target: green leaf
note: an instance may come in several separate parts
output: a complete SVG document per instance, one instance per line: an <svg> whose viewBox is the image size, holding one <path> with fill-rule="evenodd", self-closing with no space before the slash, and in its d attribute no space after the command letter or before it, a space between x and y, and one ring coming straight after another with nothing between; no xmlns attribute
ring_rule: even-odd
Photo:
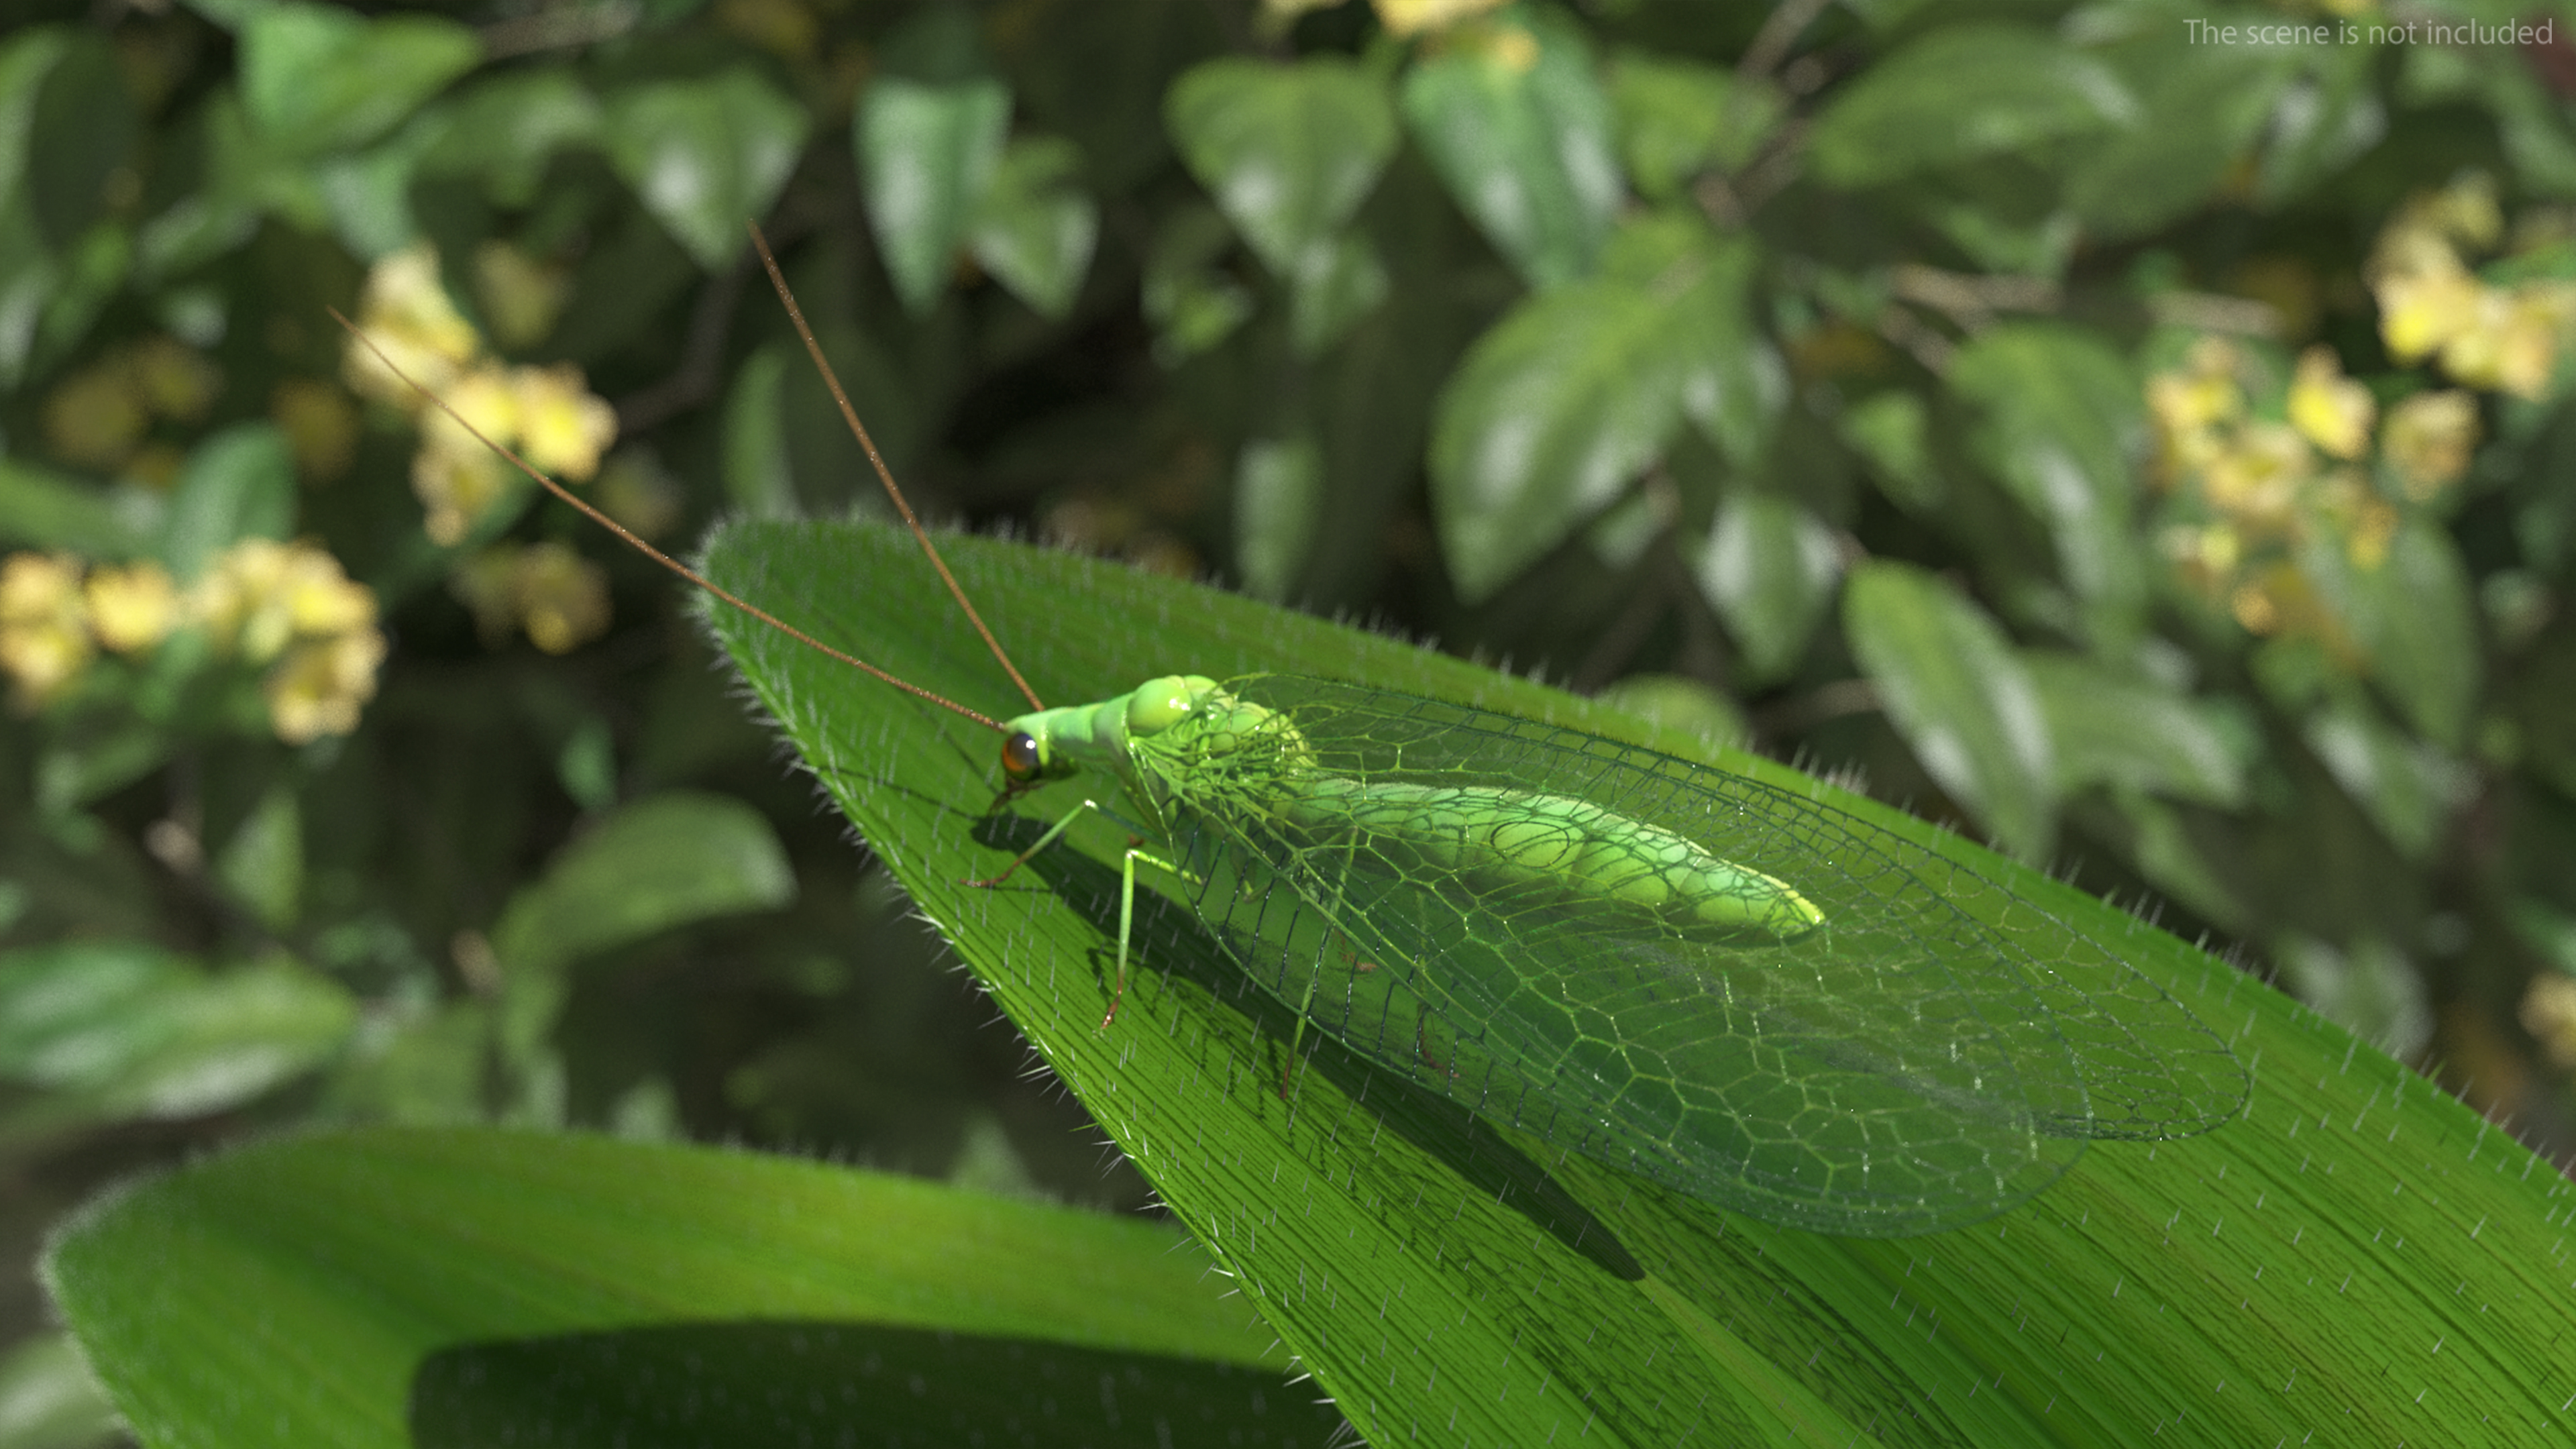
<svg viewBox="0 0 2576 1449"><path fill-rule="evenodd" d="M2027 672L2000 628L1975 604L1936 577L1911 565L1874 560L1852 573L1845 592L1844 621L1854 656L1880 692L1889 717L1931 777L2020 857L2034 860L2046 854L2054 829L2056 767L2045 715Z"/></svg>
<svg viewBox="0 0 2576 1449"><path fill-rule="evenodd" d="M2407 958L2382 938L2365 934L2343 950L2309 936L2292 935L2271 944L2289 989L2329 1019L2382 1051L2401 1056L2414 1056L2432 1036L2433 1019L2421 976Z"/></svg>
<svg viewBox="0 0 2576 1449"><path fill-rule="evenodd" d="M2354 561L2348 543L2333 530L2317 530L2300 553L2301 567L2326 604L2369 660L2370 672L2412 728L2446 750L2461 748L2478 688L2481 659L2475 613L2467 571L2449 534L2435 521L2412 514L2404 518L2389 541L2385 558L2369 564Z"/></svg>
<svg viewBox="0 0 2576 1449"><path fill-rule="evenodd" d="M459 95L421 149L417 164L425 172L471 176L497 207L532 207L540 200L548 163L561 151L598 145L604 128L604 108L577 74L567 67L553 67L494 75Z"/></svg>
<svg viewBox="0 0 2576 1449"><path fill-rule="evenodd" d="M0 539L39 549L66 549L97 559L126 559L151 550L164 525L162 497L137 486L98 487L42 469L17 458L0 457Z"/></svg>
<svg viewBox="0 0 2576 1449"><path fill-rule="evenodd" d="M78 33L62 25L30 26L0 46L0 197L16 198L23 195L37 111L49 75L75 43Z"/></svg>
<svg viewBox="0 0 2576 1449"><path fill-rule="evenodd" d="M2052 879L1773 764L1397 642L1080 558L956 538L948 560L1042 696L1061 704L1103 698L1161 672L1293 669L1408 689L1675 750L1833 802L1973 868L2134 962L2222 1032L2257 1075L2244 1117L2187 1142L2096 1144L2056 1187L1988 1224L1902 1241L1829 1238L1737 1219L1436 1107L1307 1033L1294 1095L1279 1095L1293 1011L1253 989L1188 913L1151 888L1137 899L1140 949L1116 1025L1102 1030L1118 927L1118 831L1040 854L1005 888L967 888L1033 840L1055 796L992 812L997 737L729 615L717 625L781 721L908 892L1371 1442L1399 1443L1416 1423L1469 1442L1752 1443L1871 1441L2006 1445L2128 1444L2180 1423L2212 1445L2330 1437L2358 1419L2393 1440L2448 1442L2481 1418L2500 1441L2554 1443L2576 1431L2554 1361L2531 1348L2576 1332L2576 1303L2530 1275L2554 1251L2564 1187L2546 1165L2441 1091L2270 989ZM905 535L867 526L751 524L720 533L708 556L716 580L907 679L1001 714L1016 697Z"/></svg>
<svg viewBox="0 0 2576 1449"><path fill-rule="evenodd" d="M2001 153L2022 152L2049 142L2138 124L2141 108L2110 67L2042 33L2018 27L1981 24L1950 27L1922 35L1836 92L1815 123L1810 142L1818 176L1834 187L1853 188L1883 184L1924 170Z"/></svg>
<svg viewBox="0 0 2576 1449"><path fill-rule="evenodd" d="M1417 62L1406 75L1401 101L1410 132L1458 205L1532 288L1554 288L1588 276L1622 200L1610 105L1593 72L1588 46L1575 26L1546 12L1529 12L1523 20L1497 23L1484 44L1456 46Z"/></svg>
<svg viewBox="0 0 2576 1449"><path fill-rule="evenodd" d="M853 119L853 140L868 204L868 219L900 298L915 316L929 312L945 292L958 250L966 241L1004 151L1012 105L1009 85L990 69L971 15L960 6L928 7L887 42L883 70L861 95Z"/></svg>
<svg viewBox="0 0 2576 1449"><path fill-rule="evenodd" d="M246 538L283 540L291 536L297 514L292 451L284 433L272 423L237 424L203 441L191 453L170 500L158 550L161 561L183 582L196 579L224 550Z"/></svg>
<svg viewBox="0 0 2576 1449"><path fill-rule="evenodd" d="M495 933L494 947L508 970L550 970L583 956L611 950L683 924L718 916L778 908L795 898L795 879L765 816L728 796L675 791L640 799L609 816L564 850L541 879L514 898Z"/></svg>
<svg viewBox="0 0 2576 1449"><path fill-rule="evenodd" d="M1246 446L1237 466L1235 514L1236 560L1248 592L1257 597L1276 600L1288 597L1313 546L1321 520L1323 459L1313 436L1302 434L1285 440L1258 440Z"/></svg>
<svg viewBox="0 0 2576 1449"><path fill-rule="evenodd" d="M0 1075L45 1090L0 1117L0 1141L19 1142L93 1122L201 1116L241 1105L320 1064L339 1051L358 1021L355 1004L343 988L299 967L277 963L210 973L183 957L140 943L98 941L29 948L0 954Z"/></svg>
<svg viewBox="0 0 2576 1449"><path fill-rule="evenodd" d="M1744 653L1744 661L1755 679L1776 679L1796 667L1828 606L1841 571L1840 553L1832 531L1798 503L1768 494L1742 493L1731 495L1721 507L1696 571L1702 592L1716 608Z"/></svg>
<svg viewBox="0 0 2576 1449"><path fill-rule="evenodd" d="M2466 802L2475 787L2474 776L2440 750L2390 727L2375 709L2356 699L2325 705L2309 716L2304 734L2310 748L2335 779L2406 858L2422 862L2441 841L2451 811Z"/></svg>
<svg viewBox="0 0 2576 1449"><path fill-rule="evenodd" d="M1170 1229L784 1158L567 1136L471 1130L378 1130L265 1142L113 1194L57 1234L43 1264L46 1282L110 1391L144 1443L382 1446L540 1442L578 1427L578 1442L651 1445L839 1443L856 1423L907 1443L970 1442L961 1424L995 1435L1040 1416L1065 1443L1150 1446L1176 1424L1261 1423L1282 1442L1321 1446L1335 1421L1285 1385L1270 1337Z"/></svg>
<svg viewBox="0 0 2576 1449"><path fill-rule="evenodd" d="M1640 717L1665 729L1693 735L1711 745L1733 749L1751 737L1742 712L1732 699L1701 681L1678 675L1642 674L1621 679L1594 696L1596 703Z"/></svg>
<svg viewBox="0 0 2576 1449"><path fill-rule="evenodd" d="M2299 199L2379 143L2388 132L2387 106L2379 90L2379 57L2376 47L2337 45L2309 55L2305 73L2282 90L2273 111L2256 178L2256 198L2262 205L2275 208Z"/></svg>
<svg viewBox="0 0 2576 1449"><path fill-rule="evenodd" d="M1231 57L1198 65L1173 84L1166 105L1167 127L1191 172L1275 276L1294 280L1310 271L1371 193L1396 149L1395 118L1382 80L1352 61L1322 56L1284 65Z"/></svg>
<svg viewBox="0 0 2576 1449"><path fill-rule="evenodd" d="M295 790L283 785L271 789L236 829L214 860L214 876L230 896L273 930L291 926L298 913L305 871L302 819Z"/></svg>
<svg viewBox="0 0 2576 1449"><path fill-rule="evenodd" d="M1054 321L1069 315L1090 267L1099 230L1099 208L1077 183L1082 158L1071 142L1054 136L1014 140L1002 156L974 221L970 241L977 262L1034 311Z"/></svg>
<svg viewBox="0 0 2576 1449"><path fill-rule="evenodd" d="M2145 435L2138 381L2127 363L2094 335L2052 323L1998 325L1958 350L1947 378L1953 391L1978 406L1986 420L1975 439L1981 456L2028 512L2048 526L2066 582L2086 601L2094 642L2115 647L2132 639L2141 626L2146 592L2144 556L2135 541L2135 462Z"/></svg>
<svg viewBox="0 0 2576 1449"><path fill-rule="evenodd" d="M746 221L766 214L793 169L810 123L805 110L746 65L704 78L646 83L622 90L608 97L606 135L611 163L647 209L701 266L712 272L726 266L747 244Z"/></svg>
<svg viewBox="0 0 2576 1449"><path fill-rule="evenodd" d="M2243 803L2245 765L2220 729L2185 696L2106 667L2083 655L2029 650L2021 658L2045 714L2057 764L2057 788L2069 793L2094 785L2164 794L2179 799L2231 809Z"/></svg>
<svg viewBox="0 0 2576 1449"><path fill-rule="evenodd" d="M2068 200L2075 213L2105 239L2148 233L2214 200L2230 169L2251 153L2294 70L2298 52L2274 45L2195 43L2187 27L2160 16L2105 56L2129 82L2144 112L2138 124L2116 131L2070 168Z"/></svg>
<svg viewBox="0 0 2576 1449"><path fill-rule="evenodd" d="M1527 298L1483 335L1452 374L1435 407L1429 462L1443 553L1461 598L1477 603L1573 534L1582 523L1611 504L1663 450L1686 410L1735 448L1755 449L1778 400L1761 373L1768 352L1753 340L1741 309L1752 253L1740 242L1718 242L1696 227L1684 241L1657 217L1624 230L1609 259L1620 264L1602 277ZM1642 264L1651 255L1667 264L1651 269Z"/></svg>
<svg viewBox="0 0 2576 1449"><path fill-rule="evenodd" d="M1947 486L1934 465L1930 441L1929 410L1922 398L1911 392L1891 390L1873 395L1847 408L1838 420L1838 431L1845 442L1871 463L1871 478L1890 499L1911 512L1927 512L1941 505Z"/></svg>
<svg viewBox="0 0 2576 1449"><path fill-rule="evenodd" d="M1622 56L1612 69L1609 95L1618 124L1620 154L1639 193L1652 201L1672 200L1698 173L1712 167L1731 172L1744 166L1776 128L1785 108L1784 99L1767 80L1746 80L1713 66L1641 52Z"/></svg>
<svg viewBox="0 0 2576 1449"><path fill-rule="evenodd" d="M47 246L58 253L70 250L108 209L110 181L128 166L140 133L140 121L117 67L114 49L102 38L91 33L74 40L47 70L28 116L22 192L7 185L9 168L0 164L0 196L17 196L27 205Z"/></svg>
<svg viewBox="0 0 2576 1449"><path fill-rule="evenodd" d="M1228 225L1211 207L1187 206L1167 213L1146 260L1141 299L1145 315L1156 331L1155 358L1168 368L1219 345L1249 319L1256 305L1250 291L1216 263L1230 244Z"/></svg>
<svg viewBox="0 0 2576 1449"><path fill-rule="evenodd" d="M337 7L284 0L249 15L240 33L242 94L250 119L272 143L295 154L307 155L362 145L387 133L429 98L481 60L484 47L471 29L446 19L412 14L367 20Z"/></svg>

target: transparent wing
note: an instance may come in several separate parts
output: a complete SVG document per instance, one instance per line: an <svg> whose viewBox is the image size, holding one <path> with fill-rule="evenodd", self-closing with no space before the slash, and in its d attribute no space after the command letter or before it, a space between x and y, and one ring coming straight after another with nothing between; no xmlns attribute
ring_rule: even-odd
<svg viewBox="0 0 2576 1449"><path fill-rule="evenodd" d="M1841 1233L1892 1235L1956 1226L2014 1205L2055 1181L2091 1137L2185 1136L2225 1121L2244 1100L2244 1075L2224 1045L2176 1001L2097 943L1976 872L1810 797L1592 736L1466 707L1329 681L1261 675L1227 687L1289 716L1313 753L1312 779L1340 780L1327 799L1257 755L1215 755L1170 772L1185 853L1202 882L1197 908L1262 983L1380 1065L1546 1141L1771 1221ZM1423 787L1468 786L1492 810L1541 794L1582 801L1788 883L1823 913L1819 929L1787 943L1695 929L1553 883L1516 879L1334 825L1334 803Z"/></svg>

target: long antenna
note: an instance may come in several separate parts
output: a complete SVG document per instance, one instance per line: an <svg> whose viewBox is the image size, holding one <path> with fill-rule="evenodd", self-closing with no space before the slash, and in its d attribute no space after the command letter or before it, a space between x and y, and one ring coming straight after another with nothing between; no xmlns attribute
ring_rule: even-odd
<svg viewBox="0 0 2576 1449"><path fill-rule="evenodd" d="M481 431L442 398L404 372L369 336L333 307L329 313L389 371L466 431L556 496L671 572L729 605L833 659L856 668L896 688L1001 733L1010 733L1007 725L900 678L820 640L718 586L684 564L672 558Z"/></svg>
<svg viewBox="0 0 2576 1449"><path fill-rule="evenodd" d="M749 225L752 241L790 318L851 431L858 440L894 504L952 594L997 661L1035 710L1046 707L1022 676L952 574L922 526L855 411L793 295L756 221Z"/></svg>

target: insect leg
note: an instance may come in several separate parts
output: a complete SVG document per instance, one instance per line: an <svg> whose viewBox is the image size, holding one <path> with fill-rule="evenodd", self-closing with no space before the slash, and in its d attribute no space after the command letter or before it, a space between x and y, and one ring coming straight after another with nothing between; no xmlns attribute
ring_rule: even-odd
<svg viewBox="0 0 2576 1449"><path fill-rule="evenodd" d="M1086 799L1069 811L1042 835L1038 841L1015 857L1001 872L987 879L970 879L963 883L971 887L992 888L1001 885L1025 862L1061 837L1085 811L1097 811L1104 814L1109 813L1092 800Z"/></svg>
<svg viewBox="0 0 2576 1449"><path fill-rule="evenodd" d="M1112 1001L1101 1025L1104 1030L1114 1022L1123 998L1131 937L1133 904L1136 888L1136 866L1140 861L1159 868L1186 882L1197 883L1198 879L1187 871L1141 849L1131 845L1122 856L1122 888L1120 910L1117 968Z"/></svg>

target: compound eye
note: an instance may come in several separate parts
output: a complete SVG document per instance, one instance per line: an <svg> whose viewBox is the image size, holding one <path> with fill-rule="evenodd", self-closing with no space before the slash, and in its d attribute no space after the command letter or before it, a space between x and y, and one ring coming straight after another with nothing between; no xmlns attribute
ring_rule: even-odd
<svg viewBox="0 0 2576 1449"><path fill-rule="evenodd" d="M1040 749L1035 737L1026 732L1015 732L1005 742L1002 752L1002 767L1007 778L1015 782L1035 779L1040 775L1043 765Z"/></svg>

